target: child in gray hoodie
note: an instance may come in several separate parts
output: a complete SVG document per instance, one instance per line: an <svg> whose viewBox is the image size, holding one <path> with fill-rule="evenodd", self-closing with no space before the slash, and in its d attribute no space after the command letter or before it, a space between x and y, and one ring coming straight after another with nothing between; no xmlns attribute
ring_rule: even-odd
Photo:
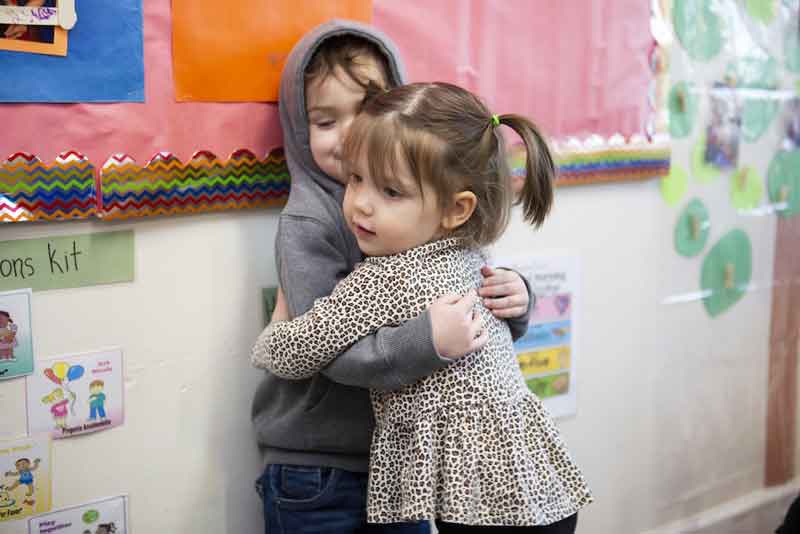
<svg viewBox="0 0 800 534"><path fill-rule="evenodd" d="M366 525L366 492L370 442L374 426L368 388L387 391L410 385L484 345L480 316L469 314L477 297L446 295L417 317L400 326L384 328L354 344L317 375L305 380L286 380L268 370L253 399L252 416L258 440L264 454L265 468L257 483L264 505L266 532L354 532L428 533L428 523ZM285 299L278 306L287 308L288 319L308 311L316 299L329 295L335 286L364 259L341 211L345 180L340 161L341 144L369 89L394 87L404 83L404 73L396 48L384 35L367 26L347 21L331 21L308 33L292 50L282 74L279 106L286 156L293 182L289 200L280 217L275 246L279 280ZM482 295L498 317L507 319L515 339L526 331L530 299L526 283L515 272L487 269Z"/></svg>

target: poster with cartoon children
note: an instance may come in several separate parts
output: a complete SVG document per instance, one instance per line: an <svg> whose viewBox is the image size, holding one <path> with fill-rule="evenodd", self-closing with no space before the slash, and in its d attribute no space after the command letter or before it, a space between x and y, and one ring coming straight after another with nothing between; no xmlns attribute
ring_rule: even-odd
<svg viewBox="0 0 800 534"><path fill-rule="evenodd" d="M31 289L24 289L4 292L0 292L0 379L6 379L31 374L34 366L33 347L31 328Z"/></svg>
<svg viewBox="0 0 800 534"><path fill-rule="evenodd" d="M127 496L117 496L63 509L35 517L28 520L28 534L50 534L54 533L63 534L127 534Z"/></svg>
<svg viewBox="0 0 800 534"><path fill-rule="evenodd" d="M49 511L51 507L51 471L50 440L45 437L34 437L8 441L0 441L0 522L16 520Z"/></svg>
<svg viewBox="0 0 800 534"><path fill-rule="evenodd" d="M47 432L56 439L109 429L122 424L124 420L122 352L119 348L61 357L39 362L33 375L27 378L28 433Z"/></svg>

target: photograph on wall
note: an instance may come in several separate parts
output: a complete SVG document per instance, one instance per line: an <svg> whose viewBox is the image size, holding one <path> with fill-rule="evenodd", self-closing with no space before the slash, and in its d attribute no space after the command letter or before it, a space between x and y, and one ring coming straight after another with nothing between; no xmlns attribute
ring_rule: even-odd
<svg viewBox="0 0 800 534"><path fill-rule="evenodd" d="M0 379L7 379L25 375L32 373L34 364L31 319L31 309L32 293L30 289L21 289L12 291L0 292ZM4 263L0 260L0 271Z"/></svg>
<svg viewBox="0 0 800 534"><path fill-rule="evenodd" d="M0 442L0 522L14 521L49 511L51 507L51 467L50 440L45 437L35 437Z"/></svg>
<svg viewBox="0 0 800 534"><path fill-rule="evenodd" d="M577 319L576 312L579 294L579 262L576 256L556 254L506 258L495 264L518 271L527 281L536 298L531 311L527 333L514 343L520 367L529 389L539 397L554 417L562 417L576 414L577 408L575 363L576 359Z"/></svg>
<svg viewBox="0 0 800 534"><path fill-rule="evenodd" d="M0 84L0 102L35 102L58 103L103 102L144 102L144 65L142 0L116 0L112 2L74 1L76 22L69 32L60 26L47 27L54 33L53 44L15 39L1 39L7 46L0 46L0 63L5 78L15 83ZM59 50L49 51L41 49L57 45ZM46 26L38 26L35 31L44 33ZM25 33L34 31L30 25ZM33 51L41 53L19 53ZM67 33L69 45L67 50Z"/></svg>
<svg viewBox="0 0 800 534"><path fill-rule="evenodd" d="M0 0L0 50L8 50L16 52L53 55L62 56L66 55L68 32L58 25L57 8L57 0Z"/></svg>
<svg viewBox="0 0 800 534"><path fill-rule="evenodd" d="M35 373L27 379L28 430L30 434L49 433L54 440L104 430L122 425L124 421L124 393L122 353L120 349L114 349L67 356L37 362Z"/></svg>
<svg viewBox="0 0 800 534"><path fill-rule="evenodd" d="M117 496L58 510L32 518L28 519L28 534L50 534L54 533L63 534L127 534L127 496Z"/></svg>
<svg viewBox="0 0 800 534"><path fill-rule="evenodd" d="M706 131L705 162L716 167L721 170L730 170L736 168L738 164L739 146L741 135L741 104L736 97L735 90L727 84L717 82L711 92L710 104L711 108L711 119Z"/></svg>
<svg viewBox="0 0 800 534"><path fill-rule="evenodd" d="M791 98L786 104L784 114L785 136L782 144L782 148L787 151L794 150L800 148L800 98Z"/></svg>

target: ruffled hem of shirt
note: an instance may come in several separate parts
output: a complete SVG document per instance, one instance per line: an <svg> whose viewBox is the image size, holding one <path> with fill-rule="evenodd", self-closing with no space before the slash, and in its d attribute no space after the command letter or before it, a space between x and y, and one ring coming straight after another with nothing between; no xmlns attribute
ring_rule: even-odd
<svg viewBox="0 0 800 534"><path fill-rule="evenodd" d="M379 421L373 437L368 504L368 522L383 523L435 519L464 524L518 526L551 524L572 515L593 500L589 488L540 400L531 394L514 403L469 404L442 408L411 425Z"/></svg>

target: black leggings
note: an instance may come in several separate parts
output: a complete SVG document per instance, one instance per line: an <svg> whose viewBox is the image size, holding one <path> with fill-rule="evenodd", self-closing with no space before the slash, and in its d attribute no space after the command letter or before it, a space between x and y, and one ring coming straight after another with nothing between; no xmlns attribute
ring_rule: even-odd
<svg viewBox="0 0 800 534"><path fill-rule="evenodd" d="M436 527L440 534L480 533L499 532L505 532L539 534L574 534L577 524L577 513L557 522L549 525L521 527L483 526L472 526L436 521Z"/></svg>

